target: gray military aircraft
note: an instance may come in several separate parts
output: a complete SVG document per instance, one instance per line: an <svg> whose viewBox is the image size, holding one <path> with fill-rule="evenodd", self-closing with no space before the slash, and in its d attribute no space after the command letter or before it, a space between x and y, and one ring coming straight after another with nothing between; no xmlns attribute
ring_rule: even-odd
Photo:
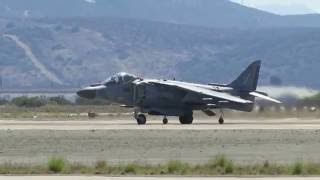
<svg viewBox="0 0 320 180"><path fill-rule="evenodd" d="M202 84L191 83L172 80L145 79L126 73L119 73L101 83L92 85L77 92L80 97L89 99L100 98L115 102L120 104L124 107L134 108L134 116L138 124L146 124L146 117L144 114L164 116L163 121L164 125L168 123L167 116L178 116L181 124L193 124L193 111L198 110L202 111L209 116L214 116L217 114L212 110L216 109L220 110L221 114L219 121L220 125L224 123L223 113L222 109L230 109L248 112L253 110L256 97L277 103L281 103L280 101L271 98L265 93L256 91L261 63L261 61L255 61L235 80L229 84L220 84L210 83L206 85Z"/></svg>

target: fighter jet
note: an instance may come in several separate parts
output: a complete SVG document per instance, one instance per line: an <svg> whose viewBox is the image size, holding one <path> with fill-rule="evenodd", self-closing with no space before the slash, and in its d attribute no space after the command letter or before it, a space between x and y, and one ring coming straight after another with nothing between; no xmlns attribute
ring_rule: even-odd
<svg viewBox="0 0 320 180"><path fill-rule="evenodd" d="M256 91L258 82L261 61L255 61L235 80L229 84L218 84L214 83L204 84L191 83L173 80L157 79L145 79L126 73L119 73L111 77L104 82L92 85L77 92L80 97L91 99L99 98L104 99L121 104L121 107L134 108L134 117L139 125L146 124L147 120L145 114L163 116L163 125L168 123L168 116L178 116L181 124L193 124L193 112L197 110L202 111L209 116L216 116L215 110L220 111L219 123L223 125L224 121L223 109L231 109L241 111L250 112L254 109L255 98L258 97L276 103L281 103L281 102L268 96L266 93Z"/></svg>

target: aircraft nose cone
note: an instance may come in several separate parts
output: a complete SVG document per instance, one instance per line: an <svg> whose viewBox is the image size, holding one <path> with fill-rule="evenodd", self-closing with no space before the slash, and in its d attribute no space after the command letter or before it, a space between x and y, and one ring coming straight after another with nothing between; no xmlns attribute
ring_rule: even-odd
<svg viewBox="0 0 320 180"><path fill-rule="evenodd" d="M96 90L92 89L84 89L82 90L81 90L77 92L78 96L82 97L83 98L90 99L94 99L96 96Z"/></svg>

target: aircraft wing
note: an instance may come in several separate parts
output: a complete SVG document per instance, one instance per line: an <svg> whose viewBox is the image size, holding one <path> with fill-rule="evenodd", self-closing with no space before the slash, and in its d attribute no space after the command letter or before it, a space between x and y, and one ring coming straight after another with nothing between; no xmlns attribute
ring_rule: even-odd
<svg viewBox="0 0 320 180"><path fill-rule="evenodd" d="M147 83L163 85L174 87L181 89L198 94L207 96L211 98L216 98L221 99L225 101L229 101L232 102L245 104L254 102L247 100L225 93L215 91L204 88L191 85L189 85L186 83L181 83L173 81L150 81Z"/></svg>

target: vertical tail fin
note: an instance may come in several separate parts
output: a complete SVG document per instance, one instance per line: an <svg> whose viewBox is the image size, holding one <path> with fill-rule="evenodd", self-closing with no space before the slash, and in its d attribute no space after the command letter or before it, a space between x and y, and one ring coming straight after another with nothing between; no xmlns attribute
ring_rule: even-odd
<svg viewBox="0 0 320 180"><path fill-rule="evenodd" d="M261 61L259 60L260 61L256 61L249 65L247 69L235 80L230 84L228 85L231 87L238 90L243 91L255 91L257 87L259 75L261 65Z"/></svg>

